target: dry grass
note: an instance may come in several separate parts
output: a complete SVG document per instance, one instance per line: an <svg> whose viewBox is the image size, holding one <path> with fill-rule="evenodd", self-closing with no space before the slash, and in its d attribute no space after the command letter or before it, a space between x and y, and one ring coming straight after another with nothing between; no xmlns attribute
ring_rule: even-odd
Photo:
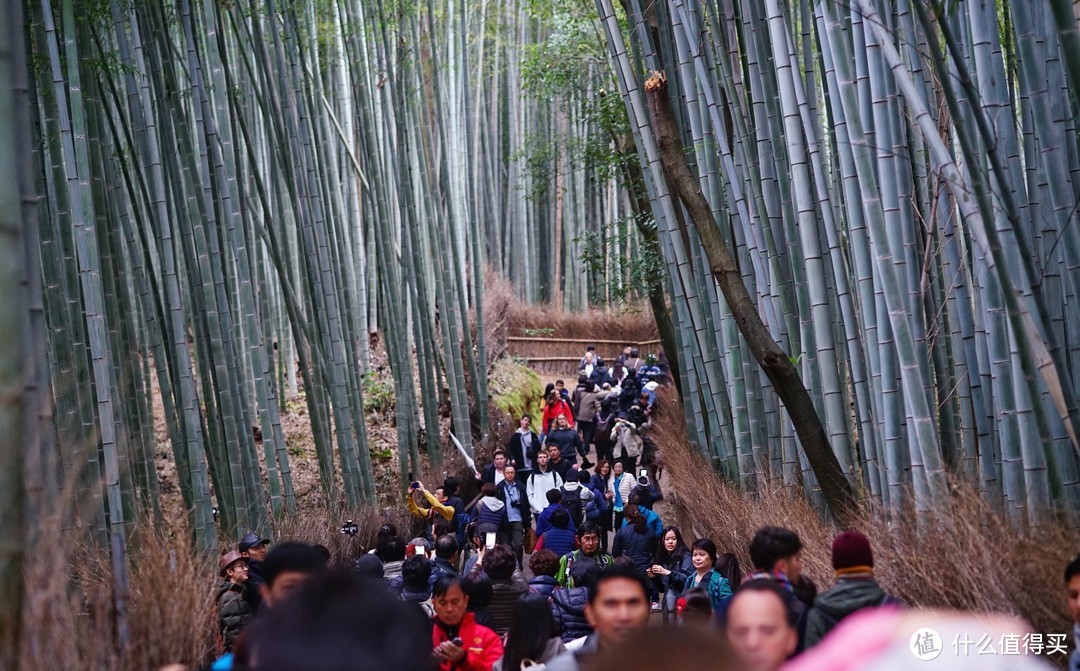
<svg viewBox="0 0 1080 671"><path fill-rule="evenodd" d="M1061 582L1061 572L1077 551L1073 532L1063 525L1036 529L1019 535L1003 517L986 508L975 491L957 485L951 508L920 524L913 514L888 523L883 515L867 510L859 512L848 526L867 534L874 550L875 571L884 588L912 606L1009 613L1026 619L1037 632L1057 633L1070 631ZM721 552L735 552L744 571L751 567L747 547L756 529L768 525L784 526L797 532L804 543L804 573L823 591L835 582L830 560L832 540L841 529L833 523L822 521L802 496L779 486L765 486L754 495L722 481L688 443L676 395L666 393L663 403L666 411L653 420L657 425L654 435L665 470L663 482L669 501L687 536L713 538Z"/></svg>
<svg viewBox="0 0 1080 671"><path fill-rule="evenodd" d="M24 571L26 590L20 670L29 671L93 668L108 671L147 670L178 662L198 667L211 661L218 653L216 604L217 558L192 552L190 544L145 521L139 524L140 532L129 541L128 594L119 601L126 610L126 645L121 638L110 553L105 549L66 542L57 517L44 522L41 536ZM273 535L275 541L295 540L328 546L337 565L346 565L374 544L376 530L387 521L393 522L404 536L411 533L411 520L402 505L383 512L370 507L355 512L341 509L306 510L297 518L277 523ZM355 539L339 533L340 525L351 517L360 529ZM222 550L233 546L230 540L222 543Z"/></svg>
<svg viewBox="0 0 1080 671"><path fill-rule="evenodd" d="M630 305L622 309L592 310L582 313L566 311L548 304L542 305L526 305L516 301L511 307L509 318L510 336L528 335L527 331L551 330L553 338L594 338L600 340L636 342L655 339L659 337L652 313L647 304Z"/></svg>

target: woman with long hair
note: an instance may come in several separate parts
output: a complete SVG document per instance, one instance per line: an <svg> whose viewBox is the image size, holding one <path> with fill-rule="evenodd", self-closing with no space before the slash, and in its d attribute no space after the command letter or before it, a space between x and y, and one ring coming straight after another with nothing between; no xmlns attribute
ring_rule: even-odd
<svg viewBox="0 0 1080 671"><path fill-rule="evenodd" d="M493 671L520 671L524 668L523 663L527 661L537 664L544 664L565 651L564 646L555 625L548 599L541 594L525 594L515 602L511 625L504 646L504 656L494 664Z"/></svg>
<svg viewBox="0 0 1080 671"><path fill-rule="evenodd" d="M675 613L677 600L687 579L694 571L691 553L685 544L678 528L674 526L668 526L663 530L653 563L647 572L661 594L661 610L664 623L668 621Z"/></svg>
<svg viewBox="0 0 1080 671"><path fill-rule="evenodd" d="M599 517L596 521L601 530L600 538L602 551L607 552L608 546L608 535L613 529L613 518L614 514L613 507L614 494L610 489L610 482L612 478L611 464L607 460L600 459L595 467L595 471L590 480L590 488L604 497L604 503Z"/></svg>

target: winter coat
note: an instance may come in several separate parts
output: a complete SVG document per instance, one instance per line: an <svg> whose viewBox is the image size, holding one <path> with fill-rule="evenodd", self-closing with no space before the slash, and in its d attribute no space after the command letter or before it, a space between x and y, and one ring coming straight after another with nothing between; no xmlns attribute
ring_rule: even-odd
<svg viewBox="0 0 1080 671"><path fill-rule="evenodd" d="M457 571L451 563L445 559L436 557L430 561L431 569L431 574L428 582L429 590L432 590L436 581L443 575L457 575Z"/></svg>
<svg viewBox="0 0 1080 671"><path fill-rule="evenodd" d="M542 430L545 434L554 427L554 422L559 414L565 414L571 428L574 424L574 419L572 410L569 404L564 398L553 404L545 402L542 415Z"/></svg>
<svg viewBox="0 0 1080 671"><path fill-rule="evenodd" d="M583 587L559 589L553 593L551 609L562 641L566 643L590 634L592 629L585 617L584 610L587 600L587 588Z"/></svg>
<svg viewBox="0 0 1080 671"><path fill-rule="evenodd" d="M535 530L538 538L543 535L546 531L552 527L550 518L553 512L562 506L557 503L547 505L537 518L536 528ZM568 528L573 532L576 528L572 518Z"/></svg>
<svg viewBox="0 0 1080 671"><path fill-rule="evenodd" d="M818 595L807 615L806 622L805 644L808 648L814 645L827 635L842 619L861 609L899 603L896 599L890 596L881 588L876 579L868 575L864 577L841 577L833 588Z"/></svg>
<svg viewBox="0 0 1080 671"><path fill-rule="evenodd" d="M642 531L633 525L625 525L616 533L612 548L612 555L617 558L624 555L630 558L638 569L644 572L651 565L657 543L658 536L646 525Z"/></svg>
<svg viewBox="0 0 1080 671"><path fill-rule="evenodd" d="M260 586L266 583L261 566L262 562L248 558L248 577L244 592L244 598L248 603L253 615L258 614L262 605L262 599Z"/></svg>
<svg viewBox="0 0 1080 671"><path fill-rule="evenodd" d="M569 479L569 473L577 463L576 456L573 460L569 460L560 457L558 462L549 461L549 469L558 474L564 483ZM575 436L577 435L575 431Z"/></svg>
<svg viewBox="0 0 1080 671"><path fill-rule="evenodd" d="M574 587L570 574L572 567L576 562L585 561L591 561L598 564L598 568L602 569L614 561L612 556L601 551L592 556L585 555L583 551L579 549L563 555L560 559L560 566L556 578L559 584L564 587Z"/></svg>
<svg viewBox="0 0 1080 671"><path fill-rule="evenodd" d="M559 585L555 577L544 575L539 575L530 580L528 583L530 591L544 596L550 599L552 594Z"/></svg>
<svg viewBox="0 0 1080 671"><path fill-rule="evenodd" d="M646 526L650 529L655 536L659 539L663 534L663 523L657 514L650 509L639 506L638 509L645 519ZM623 527L629 526L629 520L624 518L623 523Z"/></svg>
<svg viewBox="0 0 1080 671"><path fill-rule="evenodd" d="M599 408L599 400L594 386L591 382L584 386L579 386L575 393L575 405L577 422L588 422L593 420Z"/></svg>
<svg viewBox="0 0 1080 671"><path fill-rule="evenodd" d="M560 556L573 551L575 544L575 532L568 528L563 529L555 527L551 527L544 532L538 540L537 549L546 549Z"/></svg>
<svg viewBox="0 0 1080 671"><path fill-rule="evenodd" d="M487 612L491 615L493 628L498 635L504 636L511 625L514 607L518 598L529 591L528 583L520 573L516 571L510 578L502 580L491 580L493 593L492 600L486 608Z"/></svg>
<svg viewBox="0 0 1080 671"><path fill-rule="evenodd" d="M612 504L613 510L620 513L628 502L629 496L633 489L635 481L632 475L624 472L622 475L617 477L613 475L609 480L607 489L613 493Z"/></svg>
<svg viewBox="0 0 1080 671"><path fill-rule="evenodd" d="M682 593L686 581L695 573L692 562L692 554L689 550L679 555L670 556L660 565L671 572L668 576L658 576L661 589L660 591L673 591L678 594Z"/></svg>
<svg viewBox="0 0 1080 671"><path fill-rule="evenodd" d="M549 490L561 488L564 479L556 472L549 467L547 471L536 470L528 477L526 490L529 503L532 513L539 515L548 505L546 495Z"/></svg>
<svg viewBox="0 0 1080 671"><path fill-rule="evenodd" d="M538 434L534 431L527 431L519 428L511 437L507 445L507 455L513 465L518 469L519 475L523 475L520 471L526 470L530 471L535 469L536 457L541 446ZM527 448L523 445L524 435L529 435L530 442Z"/></svg>
<svg viewBox="0 0 1080 671"><path fill-rule="evenodd" d="M512 486L516 489L518 496L516 507L520 514L523 528L528 528L531 524L531 512L527 489L524 482L515 479L513 485L505 481L498 485L498 498L509 506L508 489Z"/></svg>
<svg viewBox="0 0 1080 671"><path fill-rule="evenodd" d="M432 628L432 638L433 648L456 637L461 639L467 655L462 662L455 664L448 661L440 661L438 667L439 671L490 671L497 660L501 658L504 651L501 639L494 631L477 623L473 614L467 612L457 627L449 628L437 620Z"/></svg>
<svg viewBox="0 0 1080 671"><path fill-rule="evenodd" d="M643 440L641 435L637 428L629 422L621 421L615 423L610 435L611 439L615 442L615 454L620 455L625 459L633 459L636 463L643 451Z"/></svg>
<svg viewBox="0 0 1080 671"><path fill-rule="evenodd" d="M567 651L562 641L558 636L548 640L544 650L536 659L530 660L538 665L542 665ZM504 666L505 657L496 662L492 671L520 671L520 669L506 669Z"/></svg>
<svg viewBox="0 0 1080 671"><path fill-rule="evenodd" d="M545 441L548 445L553 444L557 446L560 452L562 460L573 464L577 463L578 454L584 455L586 452L581 438L576 429L571 426L565 429L554 429L547 434Z"/></svg>
<svg viewBox="0 0 1080 671"><path fill-rule="evenodd" d="M714 613L724 608L724 604L733 594L732 588L729 582L714 569L710 569L699 581L696 572L692 573L687 577L683 588L684 592L695 587L703 587L709 595Z"/></svg>
<svg viewBox="0 0 1080 671"><path fill-rule="evenodd" d="M246 598L244 585L225 581L220 585L217 600L220 630L223 638L224 652L229 652L237 639L254 614Z"/></svg>
<svg viewBox="0 0 1080 671"><path fill-rule="evenodd" d="M506 522L506 514L504 502L497 497L491 496L486 496L481 498L476 507L476 518L479 524L487 523L492 524L501 529Z"/></svg>

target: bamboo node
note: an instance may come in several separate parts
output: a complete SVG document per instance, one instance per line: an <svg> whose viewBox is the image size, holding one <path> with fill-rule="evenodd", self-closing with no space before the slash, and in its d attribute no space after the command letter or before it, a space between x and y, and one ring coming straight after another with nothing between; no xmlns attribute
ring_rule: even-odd
<svg viewBox="0 0 1080 671"><path fill-rule="evenodd" d="M666 74L662 71L653 71L649 78L645 81L645 90L650 93L655 91L662 90L666 85Z"/></svg>

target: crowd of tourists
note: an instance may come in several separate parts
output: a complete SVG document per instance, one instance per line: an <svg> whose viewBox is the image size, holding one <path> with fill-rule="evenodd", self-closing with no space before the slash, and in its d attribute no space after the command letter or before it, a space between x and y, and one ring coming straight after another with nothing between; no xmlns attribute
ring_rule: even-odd
<svg viewBox="0 0 1080 671"><path fill-rule="evenodd" d="M332 558L325 548L286 541L268 549L270 540L251 533L220 559L219 613L222 656L213 669L379 668L454 671L563 671L584 668L653 668L641 659L603 667L604 656L632 648L652 621L670 639L700 648L716 642L724 652L713 667L756 671L833 669L839 650L815 657L814 651L829 649L830 633L855 613L901 613L905 607L876 582L871 542L857 530L838 534L830 548L836 583L821 593L802 573L803 544L795 532L778 526L759 528L746 550L753 565L743 570L733 549L708 538L694 538L661 519L654 506L662 498L650 420L666 371L644 364L629 347L609 369L591 348L582 359L578 384L571 393L560 383L551 386L538 427L525 415L511 440L474 474L481 493L466 505L461 479L452 476L430 491L421 481L411 483L404 499L417 524L407 533L388 523L379 530L373 549L357 558ZM1080 558L1065 571L1072 616L1080 624ZM351 565L346 575L329 565ZM683 669L678 657L664 665Z"/></svg>

